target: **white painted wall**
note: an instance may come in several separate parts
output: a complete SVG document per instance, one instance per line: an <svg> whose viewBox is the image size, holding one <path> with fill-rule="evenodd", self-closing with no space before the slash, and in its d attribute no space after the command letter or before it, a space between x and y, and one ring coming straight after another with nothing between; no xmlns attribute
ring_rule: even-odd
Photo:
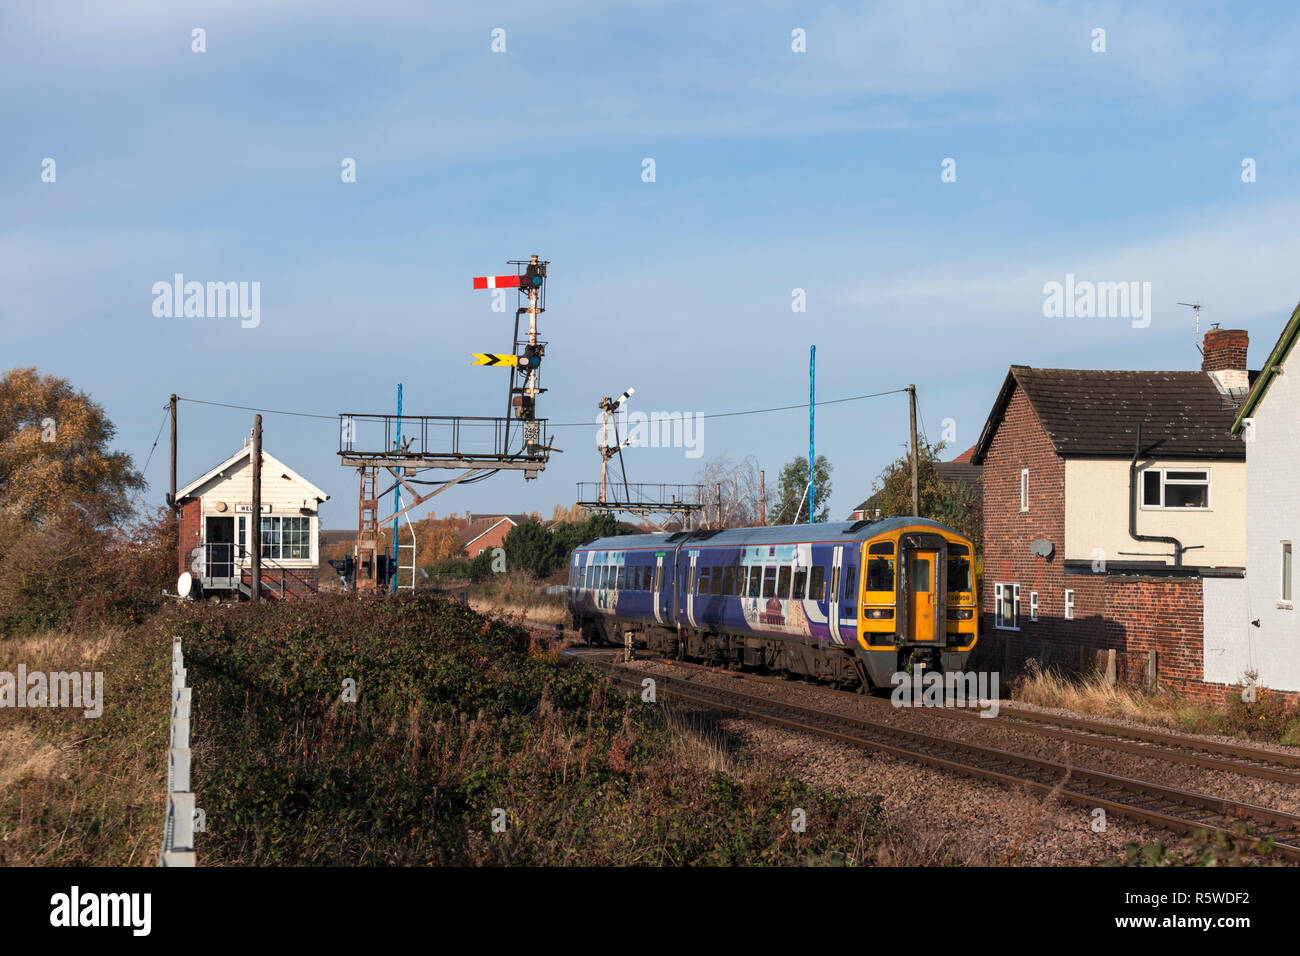
<svg viewBox="0 0 1300 956"><path fill-rule="evenodd" d="M1246 462L1222 460L1180 461L1161 459L1139 459L1138 492L1141 496L1142 472L1148 468L1210 470L1210 510L1137 510L1137 533L1177 537L1185 546L1204 545L1184 554L1184 563L1199 566L1242 568L1246 559ZM1116 459L1067 459L1065 463L1065 559L1093 560L1093 549L1102 549L1108 561L1154 560L1172 554L1172 545L1159 542L1138 542L1129 537L1129 461ZM1033 509L1033 477L1030 473L1030 496Z"/></svg>
<svg viewBox="0 0 1300 956"><path fill-rule="evenodd" d="M1202 578L1204 615L1203 636L1203 679L1210 683L1233 684L1244 683L1246 674L1254 670L1256 663L1252 651L1247 614L1249 604L1247 581L1243 578L1208 578Z"/></svg>
<svg viewBox="0 0 1300 956"><path fill-rule="evenodd" d="M1247 624L1249 651L1257 663L1260 685L1281 690L1300 691L1300 601L1295 608L1280 608L1280 541L1289 539L1300 552L1300 360L1294 347L1283 363L1283 373L1275 377L1254 413L1253 441L1247 442L1248 499L1246 524L1248 605L1245 620L1261 622L1258 628ZM1300 592L1300 575L1293 582L1293 588Z"/></svg>
<svg viewBox="0 0 1300 956"><path fill-rule="evenodd" d="M301 507L311 508L310 523L311 559L274 559L276 564L292 568L315 566L319 564L319 528L318 503L310 490L276 467L275 462L264 458L262 481L262 502L264 514L296 517L302 516ZM239 517L235 505L252 505L252 471L250 462L245 459L231 466L224 474L214 477L191 493L195 497L202 497L203 533L206 541L206 517ZM223 511L218 509L218 503L224 503L227 508ZM270 512L264 511L269 504Z"/></svg>

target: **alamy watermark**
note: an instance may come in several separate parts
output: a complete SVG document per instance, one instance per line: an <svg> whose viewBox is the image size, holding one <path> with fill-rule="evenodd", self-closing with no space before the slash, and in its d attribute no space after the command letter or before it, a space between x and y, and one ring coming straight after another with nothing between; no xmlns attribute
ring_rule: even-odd
<svg viewBox="0 0 1300 956"><path fill-rule="evenodd" d="M256 328L260 323L260 281L210 282L185 281L183 274L176 273L172 282L160 281L153 284L151 291L154 296L152 311L155 317L164 318L188 317L205 318L240 317L242 328Z"/></svg>
<svg viewBox="0 0 1300 956"><path fill-rule="evenodd" d="M1076 280L1074 273L1067 273L1064 283L1051 281L1043 285L1043 315L1049 318L1129 318L1133 328L1145 328L1151 325L1151 282L1126 281L1112 282L1094 282L1090 280Z"/></svg>
<svg viewBox="0 0 1300 956"><path fill-rule="evenodd" d="M100 672L27 671L26 665L19 664L16 673L0 670L0 708L49 708L82 709L84 718L91 719L101 717L103 710L104 674Z"/></svg>
<svg viewBox="0 0 1300 956"><path fill-rule="evenodd" d="M624 409L612 416L612 422L607 432L603 427L603 415L595 419L595 435L598 448L603 441L614 444L616 434L624 445L659 448L683 448L687 459L699 459L703 453L704 414L700 412L679 412L653 411L649 413Z"/></svg>
<svg viewBox="0 0 1300 956"><path fill-rule="evenodd" d="M891 676L891 683L894 687L890 700L894 707L945 707L947 702L960 707L977 707L980 711L980 717L995 718L999 709L999 675L995 672L940 672L936 670L918 670L914 673L897 672Z"/></svg>

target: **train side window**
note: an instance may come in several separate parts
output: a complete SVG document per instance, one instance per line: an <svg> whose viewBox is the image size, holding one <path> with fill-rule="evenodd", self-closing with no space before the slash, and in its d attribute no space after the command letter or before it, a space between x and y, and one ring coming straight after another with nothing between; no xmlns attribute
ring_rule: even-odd
<svg viewBox="0 0 1300 956"><path fill-rule="evenodd" d="M748 587L747 595L753 599L759 596L762 571L762 566L751 566L749 570Z"/></svg>
<svg viewBox="0 0 1300 956"><path fill-rule="evenodd" d="M713 569L712 579L710 593L714 595L719 595L723 593L722 589L724 574L723 568L719 566Z"/></svg>
<svg viewBox="0 0 1300 956"><path fill-rule="evenodd" d="M662 571L660 566L656 566L654 570L653 589L656 593L660 590L661 584Z"/></svg>
<svg viewBox="0 0 1300 956"><path fill-rule="evenodd" d="M628 568L628 586L629 590L641 590L641 568L634 566Z"/></svg>
<svg viewBox="0 0 1300 956"><path fill-rule="evenodd" d="M825 599L825 568L819 565L811 568L810 575L808 595L809 599L813 600L822 601Z"/></svg>
<svg viewBox="0 0 1300 956"><path fill-rule="evenodd" d="M895 550L893 542L889 541L871 543L867 552L871 555L893 555Z"/></svg>
<svg viewBox="0 0 1300 956"><path fill-rule="evenodd" d="M763 584L762 597L767 598L772 598L775 594L776 578L776 570L775 566L766 566L763 570Z"/></svg>
<svg viewBox="0 0 1300 956"><path fill-rule="evenodd" d="M625 566L618 566L615 573L616 575L615 588L621 590L625 588L626 580L626 571Z"/></svg>
<svg viewBox="0 0 1300 956"><path fill-rule="evenodd" d="M808 573L807 568L795 568L793 575L792 599L804 599L806 596L806 589Z"/></svg>
<svg viewBox="0 0 1300 956"><path fill-rule="evenodd" d="M888 558L878 557L870 557L868 564L866 579L866 591L885 591L892 592L894 588L894 562Z"/></svg>
<svg viewBox="0 0 1300 956"><path fill-rule="evenodd" d="M856 581L856 568L850 565L845 570L845 581L843 593L843 600L852 603L856 603L855 587Z"/></svg>
<svg viewBox="0 0 1300 956"><path fill-rule="evenodd" d="M710 568L706 566L698 569L697 574L697 593L706 595L709 591Z"/></svg>
<svg viewBox="0 0 1300 956"><path fill-rule="evenodd" d="M724 571L722 593L725 595L733 595L735 587L735 568L732 566L727 566Z"/></svg>
<svg viewBox="0 0 1300 956"><path fill-rule="evenodd" d="M790 566L782 566L779 570L779 574L777 588L777 595L782 598L790 598L791 574L792 570Z"/></svg>

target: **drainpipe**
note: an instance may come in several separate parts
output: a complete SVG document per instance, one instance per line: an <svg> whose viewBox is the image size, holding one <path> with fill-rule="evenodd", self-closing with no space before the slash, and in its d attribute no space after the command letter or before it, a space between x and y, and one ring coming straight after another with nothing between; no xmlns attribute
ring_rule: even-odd
<svg viewBox="0 0 1300 956"><path fill-rule="evenodd" d="M1186 549L1176 537L1166 536L1139 535L1136 529L1137 512L1138 508L1137 463L1141 446L1141 426L1139 422L1134 452L1130 467L1130 485L1129 534L1132 539L1139 542L1160 542L1171 544L1174 549L1174 564L1177 568L1182 566L1183 553Z"/></svg>

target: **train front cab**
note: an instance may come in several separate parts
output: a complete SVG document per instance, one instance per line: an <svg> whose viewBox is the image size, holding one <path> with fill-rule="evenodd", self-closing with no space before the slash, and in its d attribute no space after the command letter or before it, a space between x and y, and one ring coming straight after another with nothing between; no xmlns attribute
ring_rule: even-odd
<svg viewBox="0 0 1300 956"><path fill-rule="evenodd" d="M970 544L959 536L937 532L932 528L914 526L863 543L862 590L859 614L859 651L873 686L888 689L897 672L914 672L916 668L961 671L977 640L978 618Z"/></svg>

